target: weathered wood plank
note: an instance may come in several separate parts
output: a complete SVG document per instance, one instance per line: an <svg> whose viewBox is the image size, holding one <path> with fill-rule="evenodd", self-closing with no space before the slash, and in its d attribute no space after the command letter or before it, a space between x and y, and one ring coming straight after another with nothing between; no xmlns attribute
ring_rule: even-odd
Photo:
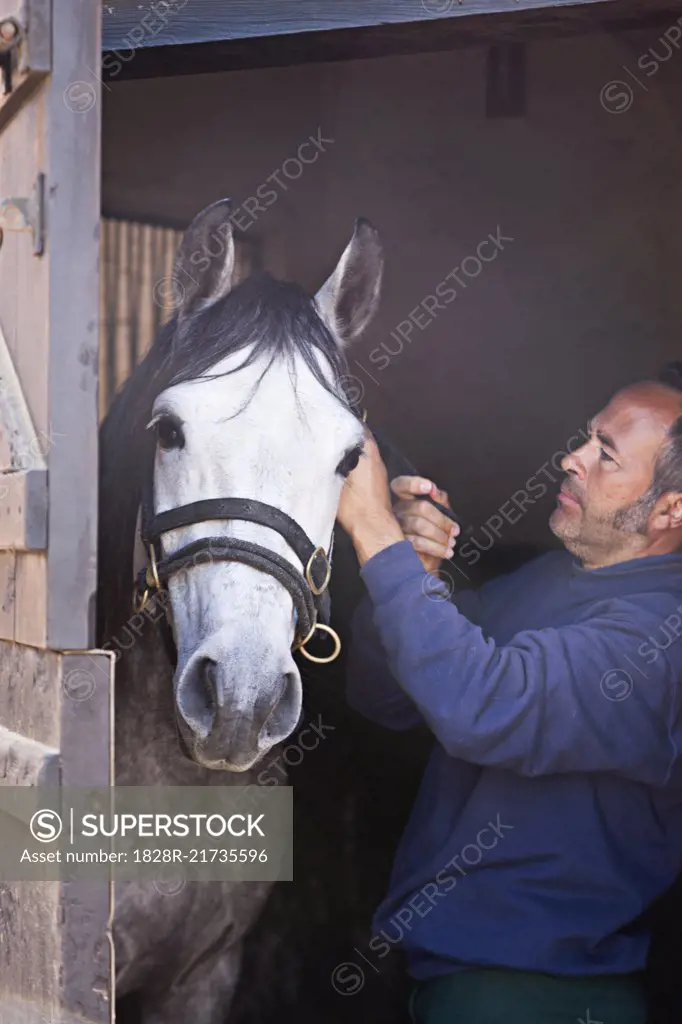
<svg viewBox="0 0 682 1024"><path fill-rule="evenodd" d="M99 359L98 355L101 101L99 80L93 72L99 50L101 10L89 0L60 1L55 7L53 30L53 68L46 107L47 133L49 298L48 303L49 347L48 405L50 430L49 485L47 592L47 642L54 648L88 649L94 640L93 606L96 583L98 424L97 394Z"/></svg>
<svg viewBox="0 0 682 1024"><path fill-rule="evenodd" d="M15 614L14 639L19 643L42 648L48 647L47 622L48 595L47 590L47 577L48 559L43 552L16 552L15 586Z"/></svg>
<svg viewBox="0 0 682 1024"><path fill-rule="evenodd" d="M9 471L0 473L0 551L12 548L20 550L44 550L47 543L47 484L46 441L36 433L20 380L14 365L6 340L0 328L0 429L2 466Z"/></svg>
<svg viewBox="0 0 682 1024"><path fill-rule="evenodd" d="M326 0L272 0L256 3L248 0L171 0L162 16L158 12L160 5L152 0L107 0L103 5L103 45L105 50L120 52L115 59L131 59L130 50L145 47L252 38L378 25L396 24L556 8L592 4L609 4L615 0L450 0Z"/></svg>
<svg viewBox="0 0 682 1024"><path fill-rule="evenodd" d="M47 466L43 444L34 424L24 390L24 386L16 367L6 340L0 326L0 432L10 452L9 468L14 472L29 469L45 470ZM38 335L40 341L45 341L44 331Z"/></svg>
<svg viewBox="0 0 682 1024"><path fill-rule="evenodd" d="M90 651L60 655L61 676L60 689L64 699L62 705L60 746L64 754L62 761L62 785L67 786L82 786L86 780L88 785L106 787L114 783L113 741L113 706L114 654L107 652Z"/></svg>
<svg viewBox="0 0 682 1024"><path fill-rule="evenodd" d="M12 548L19 550L45 550L47 543L47 471L28 470L23 472L6 474L0 473L0 551Z"/></svg>
<svg viewBox="0 0 682 1024"><path fill-rule="evenodd" d="M16 554L12 551L0 551L0 640L14 640L15 630L16 588Z"/></svg>
<svg viewBox="0 0 682 1024"><path fill-rule="evenodd" d="M65 1010L56 1010L48 1005L41 1005L30 1000L10 998L6 1000L3 997L2 1016L2 1024L89 1024L87 1019L79 1015L75 1015Z"/></svg>
<svg viewBox="0 0 682 1024"><path fill-rule="evenodd" d="M107 883L39 883L17 882L0 885L0 1021L4 1024L42 1024L46 1021L74 1024L106 1024L111 1020L112 962L108 930L111 894ZM96 651L61 654L0 642L0 719L5 727L0 727L0 785L80 785L109 786L113 779L111 739L112 733L113 655ZM0 827L11 828L12 818L6 817Z"/></svg>
<svg viewBox="0 0 682 1024"><path fill-rule="evenodd" d="M61 656L62 676L61 689L64 696L61 725L62 769L62 785L81 786L86 779L88 785L106 787L114 784L113 734L114 724L114 655L109 653L94 651ZM60 938L62 966L61 1020L105 1022L113 1012L110 1002L113 973L113 948L109 934L102 924L110 920L113 889L104 882L72 882L61 885L61 915L64 923Z"/></svg>
<svg viewBox="0 0 682 1024"><path fill-rule="evenodd" d="M48 435L47 383L49 368L47 353L47 300L49 264L47 259L34 256L31 235L6 231L0 253L0 324L5 335L12 367L19 379L32 428L39 436ZM3 131L0 149L0 196L30 196L39 170L44 170L45 85L44 84ZM2 355L3 381L9 369L6 357Z"/></svg>
<svg viewBox="0 0 682 1024"><path fill-rule="evenodd" d="M3 1024L6 1019L22 1024L41 1024L45 1021L59 1021L56 996L59 989L58 979L60 964L58 910L60 893L59 883L0 883L0 998Z"/></svg>
<svg viewBox="0 0 682 1024"><path fill-rule="evenodd" d="M25 737L56 749L60 748L61 690L60 685L61 671L59 654L3 642L0 645L0 721L4 727Z"/></svg>
<svg viewBox="0 0 682 1024"><path fill-rule="evenodd" d="M0 786L55 786L59 784L59 751L54 748L27 738L0 726Z"/></svg>

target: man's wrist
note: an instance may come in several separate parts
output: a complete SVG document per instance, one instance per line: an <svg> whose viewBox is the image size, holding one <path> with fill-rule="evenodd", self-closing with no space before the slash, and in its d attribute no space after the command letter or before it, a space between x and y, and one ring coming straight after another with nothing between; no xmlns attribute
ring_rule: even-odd
<svg viewBox="0 0 682 1024"><path fill-rule="evenodd" d="M373 556L388 547L405 539L403 532L398 521L388 508L385 512L375 513L362 519L351 533L351 538L361 566Z"/></svg>

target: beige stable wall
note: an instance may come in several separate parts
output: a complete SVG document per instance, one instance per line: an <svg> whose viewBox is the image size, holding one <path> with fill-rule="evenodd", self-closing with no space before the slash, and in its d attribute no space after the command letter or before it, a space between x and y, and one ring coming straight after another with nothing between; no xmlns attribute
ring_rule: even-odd
<svg viewBox="0 0 682 1024"><path fill-rule="evenodd" d="M226 194L243 201L277 171L287 190L274 185L278 198L247 230L262 239L269 266L313 289L322 281L349 236L356 215L365 214L381 229L388 264L380 315L353 355L352 371L362 385L373 422L384 427L423 471L437 476L473 523L481 524L573 435L613 388L682 354L681 133L682 53L676 51L649 76L637 64L650 45L666 56L657 35L599 36L533 42L528 48L528 100L526 116L513 119L485 118L485 49L113 84L105 91L104 211L134 218L185 223L204 205ZM458 272L467 287L425 329L414 328L410 343L382 369L369 356L382 343L397 347L391 331L497 227L513 239L473 280ZM281 166L318 127L333 142L297 181L283 177ZM503 529L506 543L541 538L546 505ZM632 86L630 108L611 114L599 100L602 88L615 78ZM604 96L615 108L629 100L618 85Z"/></svg>

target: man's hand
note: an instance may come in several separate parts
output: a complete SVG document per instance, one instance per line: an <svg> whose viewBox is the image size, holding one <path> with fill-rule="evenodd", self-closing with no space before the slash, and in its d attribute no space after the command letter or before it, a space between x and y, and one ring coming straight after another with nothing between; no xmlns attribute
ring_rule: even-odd
<svg viewBox="0 0 682 1024"><path fill-rule="evenodd" d="M460 528L428 502L418 500L420 496L427 494L444 506L450 507L447 493L439 489L431 481L415 476L399 476L391 482L391 489L399 499L393 510L406 538L411 541L427 572L435 573L439 570L442 560L453 556L456 536L460 533Z"/></svg>
<svg viewBox="0 0 682 1024"><path fill-rule="evenodd" d="M387 472L375 441L367 429L364 449L358 465L349 476L342 491L337 516L339 523L351 537L361 565L375 554L387 547L406 539L392 510L390 492Z"/></svg>

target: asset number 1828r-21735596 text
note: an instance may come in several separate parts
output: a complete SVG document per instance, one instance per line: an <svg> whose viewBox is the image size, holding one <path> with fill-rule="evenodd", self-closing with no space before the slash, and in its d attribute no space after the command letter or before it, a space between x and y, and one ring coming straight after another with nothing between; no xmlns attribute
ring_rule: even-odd
<svg viewBox="0 0 682 1024"><path fill-rule="evenodd" d="M133 851L133 859L135 863L252 863L257 862L264 863L268 860L267 851L263 849L235 849L213 848L211 849L193 849L186 851L175 849L145 849Z"/></svg>

